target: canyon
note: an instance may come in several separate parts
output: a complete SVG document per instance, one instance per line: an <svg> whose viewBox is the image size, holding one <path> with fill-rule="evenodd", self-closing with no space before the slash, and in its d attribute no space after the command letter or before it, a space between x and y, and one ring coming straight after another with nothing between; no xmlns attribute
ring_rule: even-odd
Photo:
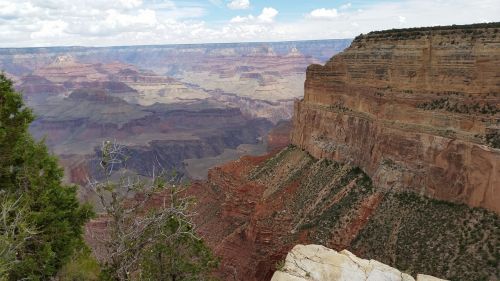
<svg viewBox="0 0 500 281"><path fill-rule="evenodd" d="M347 250L364 259L374 259L411 275L426 274L450 280L498 280L500 233L499 201L500 151L498 144L500 90L498 65L500 58L500 23L382 31L359 36L345 51L333 57L324 65L312 65L307 68L304 99L295 102L290 145L280 150L286 139L286 124L282 124L267 138L277 147L265 156L245 156L236 161L211 169L207 180L193 183L191 191L198 200L197 211L200 215L197 219L198 232L221 259L221 265L216 274L223 280L270 280L287 254L296 244L318 244L338 251Z"/></svg>
<svg viewBox="0 0 500 281"><path fill-rule="evenodd" d="M312 63L322 63L332 55L347 47L351 40L322 40L289 42L110 47L101 48L75 47L0 49L0 67L15 83L16 89L22 92L27 105L33 109L37 117L30 130L37 139L45 139L52 152L59 156L68 181L84 186L96 173L100 146L104 140L115 141L126 146L131 157L126 168L146 177L154 165L168 170L174 169L192 179L205 179L209 168L247 154L258 155L267 151L267 132L282 120L291 120L294 99L302 96L305 69Z"/></svg>

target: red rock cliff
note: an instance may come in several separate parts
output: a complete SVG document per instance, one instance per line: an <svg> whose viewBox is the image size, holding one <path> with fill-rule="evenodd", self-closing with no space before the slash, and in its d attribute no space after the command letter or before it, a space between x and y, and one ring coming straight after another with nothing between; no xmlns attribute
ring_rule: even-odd
<svg viewBox="0 0 500 281"><path fill-rule="evenodd" d="M432 197L481 207L500 212L500 151L499 147L500 97L500 23L486 25L462 27L458 26L426 29L398 30L372 33L356 38L350 47L340 54L333 57L325 66L313 65L308 68L304 99L296 102L292 136L292 143L307 151L317 158L327 158L361 167L374 181L375 186L394 189L410 189Z"/></svg>

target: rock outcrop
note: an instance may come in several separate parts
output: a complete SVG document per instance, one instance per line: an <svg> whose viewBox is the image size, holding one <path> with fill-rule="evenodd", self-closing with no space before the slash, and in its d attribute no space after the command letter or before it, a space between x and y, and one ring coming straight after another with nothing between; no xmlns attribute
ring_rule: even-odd
<svg viewBox="0 0 500 281"><path fill-rule="evenodd" d="M317 158L326 158L361 167L373 180L376 187L400 190L407 189L435 198L477 206L500 212L500 68L500 23L478 25L441 27L374 32L357 37L348 49L333 57L325 66L311 65L307 71L304 100L296 102L292 138L292 143L307 151Z"/></svg>
<svg viewBox="0 0 500 281"><path fill-rule="evenodd" d="M282 267L275 272L271 281L415 281L413 277L387 265L374 260L370 260L360 259L350 252L346 250L338 252L319 245L296 245L287 256ZM431 276L418 274L416 281L444 281L443 279L436 278Z"/></svg>

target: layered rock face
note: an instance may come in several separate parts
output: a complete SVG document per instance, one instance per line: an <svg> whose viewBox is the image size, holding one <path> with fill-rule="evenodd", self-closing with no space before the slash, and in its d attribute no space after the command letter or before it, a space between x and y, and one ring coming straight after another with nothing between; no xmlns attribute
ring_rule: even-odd
<svg viewBox="0 0 500 281"><path fill-rule="evenodd" d="M275 272L271 281L364 281L368 280L373 281L415 281L413 277L387 265L374 260L367 260L358 258L353 254L346 250L338 252L319 245L296 245L287 256L282 268ZM444 281L443 279L436 278L431 276L418 274L416 281Z"/></svg>
<svg viewBox="0 0 500 281"><path fill-rule="evenodd" d="M292 143L307 151L317 158L326 158L361 167L374 181L375 186L388 189L409 189L434 198L466 203L471 206L478 206L500 212L500 68L500 23L492 24L373 32L355 39L351 46L342 53L335 56L324 66L312 65L307 70L304 99L296 102L292 136Z"/></svg>
<svg viewBox="0 0 500 281"><path fill-rule="evenodd" d="M184 159L198 159L221 154L227 149L234 149L243 144L260 144L259 137L266 134L273 124L263 119L247 119L237 108L225 108L209 107L203 104L191 104L180 109L159 105L154 108L129 104L118 98L106 95L101 92L74 91L68 99L53 106L44 108L44 115L32 124L31 130L36 138L43 138L52 150L59 155L69 181L83 185L96 174L99 166L99 149L103 141L113 139L127 146L127 155L131 157L126 166L142 175L148 175L156 164L168 170L172 169L182 173L185 171ZM73 111L66 111L69 107Z"/></svg>

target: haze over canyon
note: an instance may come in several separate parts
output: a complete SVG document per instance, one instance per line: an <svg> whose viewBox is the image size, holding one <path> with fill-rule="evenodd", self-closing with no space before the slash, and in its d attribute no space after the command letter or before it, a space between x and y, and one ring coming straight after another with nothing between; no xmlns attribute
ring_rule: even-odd
<svg viewBox="0 0 500 281"><path fill-rule="evenodd" d="M132 159L127 167L145 176L153 165L160 165L166 169L175 169L193 179L205 179L208 168L246 154L263 154L266 150L266 137L269 130L280 121L290 121L293 110L293 100L302 96L306 67L313 63L322 63L349 45L350 40L325 40L296 42L154 46L95 48L72 47L50 48L0 49L0 66L15 82L16 89L22 92L28 105L33 108L37 117L30 130L39 139L44 138L53 152L59 156L69 181L84 185L95 173L95 160L99 155L96 151L104 140L115 140L127 146Z"/></svg>

